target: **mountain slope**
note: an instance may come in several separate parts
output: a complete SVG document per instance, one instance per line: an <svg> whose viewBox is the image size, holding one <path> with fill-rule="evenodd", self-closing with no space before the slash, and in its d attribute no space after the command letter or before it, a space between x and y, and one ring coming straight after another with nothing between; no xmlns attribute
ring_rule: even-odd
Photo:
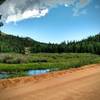
<svg viewBox="0 0 100 100"><path fill-rule="evenodd" d="M19 36L8 35L4 33L0 33L0 52L14 52L23 53L24 52L24 48L27 47L31 47L35 44L37 44L39 43L35 41L30 38L26 37L26 38L17 37Z"/></svg>
<svg viewBox="0 0 100 100"><path fill-rule="evenodd" d="M63 42L59 44L44 43L38 42L28 37L24 38L16 36L10 35L5 34L1 32L0 35L0 52L10 52L23 53L25 52L25 48L27 48L27 47L31 49L29 50L33 53L43 52L50 53L63 53L63 52L67 53L65 52L69 53L67 52L71 53L69 52L82 53L91 53L100 54L100 33L94 36L91 36L86 39L84 39L80 41L76 41L68 42L66 45L66 42Z"/></svg>

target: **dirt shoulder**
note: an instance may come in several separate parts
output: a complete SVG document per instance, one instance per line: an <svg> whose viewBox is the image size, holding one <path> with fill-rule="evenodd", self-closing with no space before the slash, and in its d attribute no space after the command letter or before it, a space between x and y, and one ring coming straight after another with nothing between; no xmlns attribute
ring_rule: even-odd
<svg viewBox="0 0 100 100"><path fill-rule="evenodd" d="M26 77L16 78L10 79L0 80L0 100L100 100L100 64L94 64L92 65L84 66L80 68L61 71L55 72L53 72L46 74L36 76Z"/></svg>

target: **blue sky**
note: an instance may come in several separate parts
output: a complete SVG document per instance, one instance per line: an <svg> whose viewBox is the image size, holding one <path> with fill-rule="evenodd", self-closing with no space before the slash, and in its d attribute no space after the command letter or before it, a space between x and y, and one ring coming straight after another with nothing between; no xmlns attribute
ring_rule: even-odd
<svg viewBox="0 0 100 100"><path fill-rule="evenodd" d="M100 1L94 0L92 0L86 7L82 8L78 15L74 15L73 9L72 6L64 7L66 6L60 5L55 7L49 10L49 11L46 15L39 18L29 18L14 22L4 23L6 24L2 27L2 31L6 33L20 36L25 37L30 37L34 39L35 40L43 42L59 43L63 41L81 40L82 39L87 37L91 35L94 35L100 32Z"/></svg>

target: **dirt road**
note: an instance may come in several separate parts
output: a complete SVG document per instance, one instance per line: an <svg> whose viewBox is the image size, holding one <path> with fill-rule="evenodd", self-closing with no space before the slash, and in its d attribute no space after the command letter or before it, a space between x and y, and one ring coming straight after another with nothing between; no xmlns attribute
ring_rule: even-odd
<svg viewBox="0 0 100 100"><path fill-rule="evenodd" d="M83 67L80 69L72 69L68 71L64 71L52 73L44 75L41 75L33 78L31 77L25 78L21 78L6 80L0 80L0 100L100 100L100 64L96 64L98 65L92 65L84 67Z"/></svg>

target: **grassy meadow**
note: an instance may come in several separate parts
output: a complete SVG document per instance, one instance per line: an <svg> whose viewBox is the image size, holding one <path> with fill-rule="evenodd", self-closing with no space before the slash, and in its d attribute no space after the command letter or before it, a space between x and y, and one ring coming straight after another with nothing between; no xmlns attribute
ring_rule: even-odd
<svg viewBox="0 0 100 100"><path fill-rule="evenodd" d="M43 53L31 54L27 55L12 53L1 53L0 56L0 72L6 71L7 72L19 72L28 70L33 69L51 69L51 71L54 70L61 70L70 68L74 68L79 67L83 65L91 64L100 63L100 56L98 55L87 53Z"/></svg>

